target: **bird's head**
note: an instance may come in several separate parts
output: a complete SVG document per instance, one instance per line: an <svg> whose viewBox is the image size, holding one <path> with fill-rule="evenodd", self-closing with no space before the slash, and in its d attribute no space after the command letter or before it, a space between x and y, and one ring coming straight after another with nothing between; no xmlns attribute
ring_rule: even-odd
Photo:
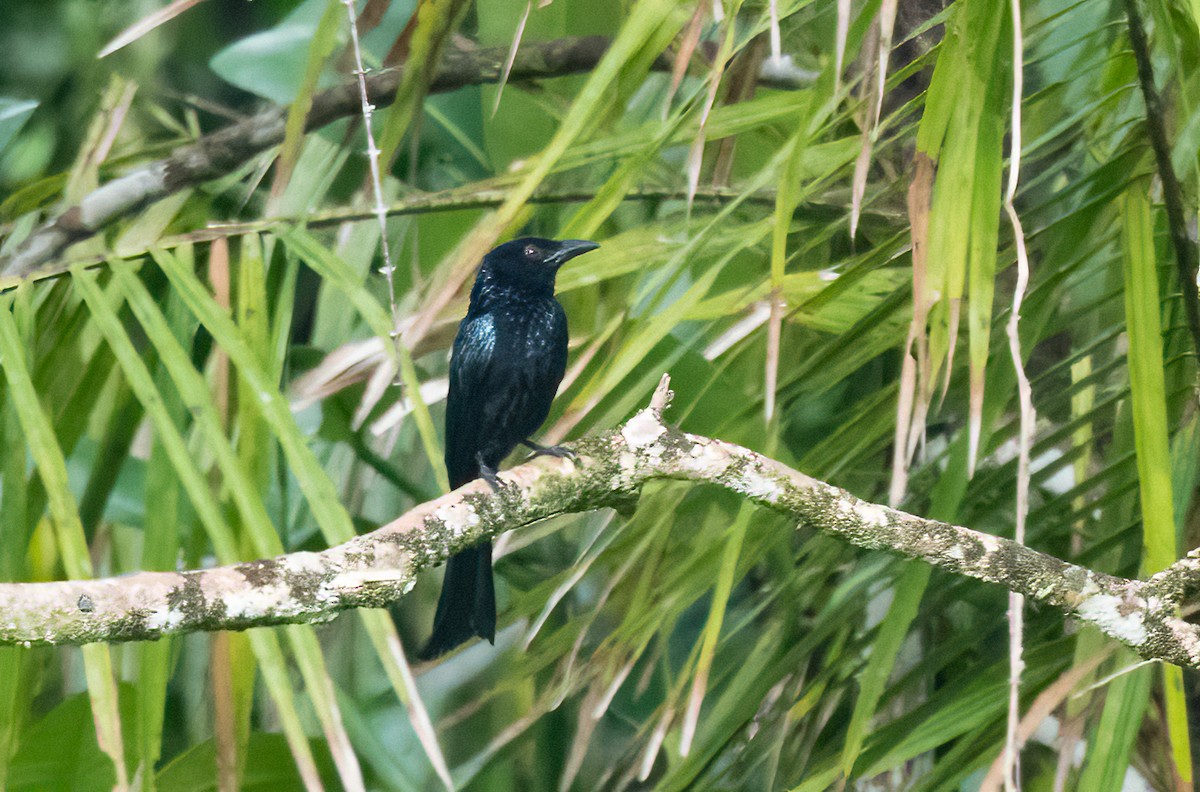
<svg viewBox="0 0 1200 792"><path fill-rule="evenodd" d="M490 251L484 258L481 274L497 283L538 290L547 288L552 291L557 271L567 260L600 247L597 243L584 240L555 240L533 237L525 237L502 244Z"/></svg>

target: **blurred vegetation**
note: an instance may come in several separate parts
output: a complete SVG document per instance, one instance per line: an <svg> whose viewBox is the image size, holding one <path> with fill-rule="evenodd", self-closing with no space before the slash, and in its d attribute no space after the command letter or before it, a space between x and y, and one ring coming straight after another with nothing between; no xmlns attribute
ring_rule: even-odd
<svg viewBox="0 0 1200 792"><path fill-rule="evenodd" d="M618 424L642 406L665 370L676 394L669 417L688 431L738 442L873 501L887 501L913 298L920 305L916 448L903 509L1011 537L1015 513L1017 394L1004 331L1014 290L1016 243L1000 207L1011 139L1012 21L1000 0L902 3L878 125L872 122L880 2L849 2L844 58L838 58L838 4L778 0L779 60L771 53L773 2L483 1L467 6L427 0L418 32L455 20L442 46L459 48L602 33L618 43L594 73L461 90L424 99L385 182L388 201L433 192L538 189L540 198L501 210L438 208L388 219L399 321L430 323L412 355L436 427L450 333L466 304L461 294L430 316L436 297L466 271L457 246L471 229L597 239L604 247L564 269L558 286L572 326L571 369L544 432L555 441ZM458 787L478 790L835 788L976 789L1004 745L1008 670L1006 592L822 537L706 488L666 482L646 492L635 511L559 518L508 536L497 549L501 635L408 675L383 613L347 614L333 623L108 647L0 649L0 789L440 789L440 762ZM293 140L291 179L273 181L277 147L217 182L191 186L69 250L68 260L102 260L94 270L24 283L0 296L0 347L7 384L0 394L0 579L22 581L200 566L326 545L382 524L439 491L437 445L389 379L335 378L362 351L372 372L385 365L389 302L374 221L305 227L308 214L368 207L362 120L349 118ZM1200 544L1196 355L1189 340L1125 17L1119 4L1032 0L1023 5L1025 77L1017 205L1033 271L1019 329L1037 413L1028 544L1100 571L1138 577ZM98 61L101 47L162 4L145 0L8 0L0 5L0 255L93 186L259 109L350 79L347 20L340 0L206 0ZM1024 751L1026 789L1074 789L1190 789L1195 675L1148 665L1047 608L1027 608L1022 711L1038 700L1055 705ZM1200 186L1200 30L1194 4L1149 0L1143 5L1165 110L1162 117L1193 229ZM386 12L363 42L367 64L378 68L412 17L413 0L358 4ZM399 604L401 642L412 649L426 637L438 588L433 575ZM911 216L928 203L927 258L915 289ZM267 217L267 226L195 245L187 231ZM796 86L753 85L763 65L786 66ZM651 64L663 52L671 64L700 42L679 80ZM937 163L933 188L911 187L923 155ZM979 462L968 461L973 398Z"/></svg>

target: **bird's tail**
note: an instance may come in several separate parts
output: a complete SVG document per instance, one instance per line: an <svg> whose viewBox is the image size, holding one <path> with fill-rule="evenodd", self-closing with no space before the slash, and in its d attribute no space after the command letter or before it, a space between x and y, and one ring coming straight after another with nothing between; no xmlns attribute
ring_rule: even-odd
<svg viewBox="0 0 1200 792"><path fill-rule="evenodd" d="M420 659L428 660L446 653L475 636L479 636L493 643L496 624L496 610L491 555L493 547L489 541L456 553L450 558L446 566L443 584L436 611L432 635L419 654Z"/></svg>

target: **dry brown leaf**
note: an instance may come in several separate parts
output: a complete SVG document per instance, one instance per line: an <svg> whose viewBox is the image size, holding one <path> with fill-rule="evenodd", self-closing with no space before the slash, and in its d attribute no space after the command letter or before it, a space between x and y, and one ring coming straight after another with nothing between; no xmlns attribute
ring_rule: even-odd
<svg viewBox="0 0 1200 792"><path fill-rule="evenodd" d="M704 22L706 7L705 2L701 0L697 4L692 17L685 28L680 40L679 48L676 53L672 63L671 80L666 100L663 105L663 111L665 116L691 61L699 42Z"/></svg>
<svg viewBox="0 0 1200 792"><path fill-rule="evenodd" d="M167 6L157 10L143 17L123 30L98 52L97 59L102 58L134 42L159 26L173 19L198 4L205 0L176 0Z"/></svg>
<svg viewBox="0 0 1200 792"><path fill-rule="evenodd" d="M923 394L920 403L926 405L918 410L918 385L927 366L927 348L926 325L929 308L927 288L927 251L929 216L931 207L934 170L932 159L918 151L914 156L914 172L907 196L911 235L911 253L913 273L913 314L906 342L900 380L893 454L892 477L889 493L889 503L897 507L903 500L907 487L908 464L915 445L910 438L913 425L923 425L928 402Z"/></svg>
<svg viewBox="0 0 1200 792"><path fill-rule="evenodd" d="M228 239L223 237L211 243L208 264L209 280L214 292L214 299L225 311L229 311L231 304L231 287ZM230 377L228 356L221 347L215 345L213 353L214 372L213 377L214 400L223 424L227 429L230 421Z"/></svg>

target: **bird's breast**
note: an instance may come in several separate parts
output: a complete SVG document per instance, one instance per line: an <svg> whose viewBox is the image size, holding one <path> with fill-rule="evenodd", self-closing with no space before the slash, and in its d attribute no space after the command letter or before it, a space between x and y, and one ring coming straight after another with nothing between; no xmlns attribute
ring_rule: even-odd
<svg viewBox="0 0 1200 792"><path fill-rule="evenodd" d="M509 355L516 355L520 357L535 357L553 352L560 345L563 334L562 314L554 309L555 305L546 306L536 305L523 310L503 312L496 320L496 341L498 349Z"/></svg>

